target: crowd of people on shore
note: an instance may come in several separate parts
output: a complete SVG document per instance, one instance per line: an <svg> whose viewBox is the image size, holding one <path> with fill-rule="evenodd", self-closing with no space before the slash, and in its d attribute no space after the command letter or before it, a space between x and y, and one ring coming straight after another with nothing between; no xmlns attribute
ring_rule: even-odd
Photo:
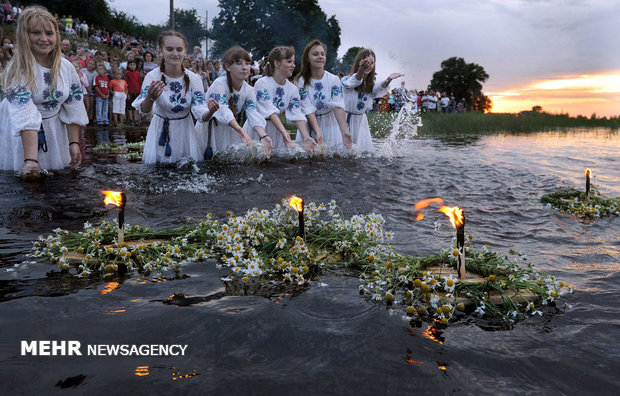
<svg viewBox="0 0 620 396"><path fill-rule="evenodd" d="M386 111L395 112L399 112L404 105L408 102L412 103L411 111L424 113L463 114L466 110L466 101L463 97L458 101L453 94L448 95L444 92L439 92L431 89L425 90L407 90L404 80L399 87L394 89L382 98L378 98L377 101L382 103L377 103L376 109L380 109L382 104L384 104Z"/></svg>
<svg viewBox="0 0 620 396"><path fill-rule="evenodd" d="M395 72L382 81L376 81L375 54L371 49L363 49L356 55L350 75L341 78L325 70L327 47L318 40L310 41L303 51L300 71L294 78L295 52L291 46L277 46L257 65L246 50L236 45L225 52L222 62L207 60L197 46L189 52L187 39L179 32L163 31L156 43L147 43L135 38L127 38L120 55L110 57L106 51L90 51L88 43L76 43L61 39L60 32L68 27L42 7L34 6L25 9L17 19L16 44L4 72L6 98L0 104L0 169L21 171L23 178L37 177L41 169L58 169L70 165L76 168L81 162L79 135L81 126L93 122L103 126L110 123L110 110L116 123L135 122L142 116L149 122L143 156L143 163L171 163L188 156L197 161L205 160L235 144L258 147L267 156L278 150L303 150L311 152L322 149L374 151L366 114L376 98L389 93L389 83L403 75ZM283 119L297 128L295 141L284 125Z"/></svg>

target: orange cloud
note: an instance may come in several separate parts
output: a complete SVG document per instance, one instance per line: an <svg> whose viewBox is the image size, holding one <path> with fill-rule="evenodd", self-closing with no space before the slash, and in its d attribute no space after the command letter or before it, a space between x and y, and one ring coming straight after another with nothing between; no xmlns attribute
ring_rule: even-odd
<svg viewBox="0 0 620 396"><path fill-rule="evenodd" d="M552 113L567 113L572 116L581 115L588 116L595 112L598 116L615 116L620 114L620 71L615 72L574 76L565 76L553 79L534 81L525 86L507 90L502 92L491 92L486 94L493 100L494 105L492 111L500 113L505 112L514 113L524 110L528 110L537 105L542 106L544 111Z"/></svg>

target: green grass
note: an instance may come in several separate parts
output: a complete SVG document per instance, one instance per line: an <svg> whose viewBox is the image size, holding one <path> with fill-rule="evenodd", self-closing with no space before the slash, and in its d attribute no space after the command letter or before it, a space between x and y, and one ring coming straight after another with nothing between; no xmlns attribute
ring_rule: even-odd
<svg viewBox="0 0 620 396"><path fill-rule="evenodd" d="M474 134L505 133L528 133L567 129L590 128L608 128L612 130L620 129L620 117L608 118L587 118L582 116L570 117L564 114L556 115L545 113L511 114L483 114L476 112L470 112L461 115L436 113L424 113L422 117L423 127L418 128L418 135L453 134ZM373 137L385 137L391 131L393 116L389 113L368 113L369 124Z"/></svg>

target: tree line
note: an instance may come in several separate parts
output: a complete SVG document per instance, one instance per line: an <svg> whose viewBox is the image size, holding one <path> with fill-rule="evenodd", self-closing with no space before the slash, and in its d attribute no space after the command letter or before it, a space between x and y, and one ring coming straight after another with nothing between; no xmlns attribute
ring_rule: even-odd
<svg viewBox="0 0 620 396"><path fill-rule="evenodd" d="M199 19L196 9L185 10L174 9L175 28L187 37L191 48L208 38L211 43L209 56L220 57L226 49L235 44L240 45L259 58L267 55L272 48L278 45L292 45L296 51L296 63L300 65L300 58L306 43L316 38L325 43L328 49L326 69L334 72L348 74L355 56L361 47L350 47L340 60L337 55L341 43L340 39L341 29L335 14L328 17L318 4L318 0L219 0L219 14L212 20L212 27L208 32L203 22ZM86 21L91 26L100 26L111 32L120 31L147 41L155 41L160 32L169 27L169 19L160 24L143 24L134 16L111 8L107 0L89 0L87 8L84 3L72 0L20 0L24 5L39 4L60 16L71 15ZM433 75L429 88L466 99L468 109L482 112L489 111L492 106L491 100L482 93L482 85L489 77L482 66L466 62L463 58L453 57L441 62L441 69Z"/></svg>

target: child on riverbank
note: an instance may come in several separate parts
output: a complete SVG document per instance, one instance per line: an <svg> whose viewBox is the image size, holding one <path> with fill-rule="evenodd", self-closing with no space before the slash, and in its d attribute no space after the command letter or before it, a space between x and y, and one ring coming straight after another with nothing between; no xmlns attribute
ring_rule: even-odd
<svg viewBox="0 0 620 396"><path fill-rule="evenodd" d="M98 125L109 125L108 111L109 103L109 85L110 79L106 74L107 72L104 64L97 65L97 75L94 82L96 109L96 119Z"/></svg>
<svg viewBox="0 0 620 396"><path fill-rule="evenodd" d="M137 69L137 63L134 61L128 61L127 64L128 69L125 74L125 81L127 82L128 96L127 102L129 104L127 112L127 116L129 124L135 124L138 118L137 110L134 109L131 104L133 103L140 93L141 87L141 76Z"/></svg>
<svg viewBox="0 0 620 396"><path fill-rule="evenodd" d="M119 68L113 71L114 79L110 82L109 87L112 91L113 95L112 102L113 112L113 120L114 126L119 126L119 124L124 124L125 118L125 114L128 89L127 82L122 79L122 72Z"/></svg>

